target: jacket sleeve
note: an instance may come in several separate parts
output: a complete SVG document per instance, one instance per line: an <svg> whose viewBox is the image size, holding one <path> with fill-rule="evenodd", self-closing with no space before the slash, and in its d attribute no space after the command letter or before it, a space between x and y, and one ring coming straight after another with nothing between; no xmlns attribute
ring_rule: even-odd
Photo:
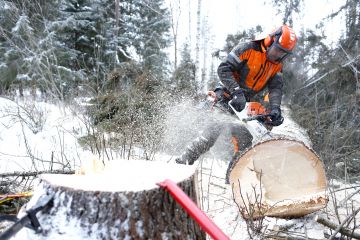
<svg viewBox="0 0 360 240"><path fill-rule="evenodd" d="M218 70L218 75L220 79L220 80L228 90L232 93L234 92L235 88L239 87L239 86L234 77L233 72L239 70L244 66L245 62L240 60L239 58L239 54L244 51L243 50L243 45L239 44L230 52L225 60L219 65Z"/></svg>
<svg viewBox="0 0 360 240"><path fill-rule="evenodd" d="M282 73L280 72L278 73L277 73L272 77L268 83L269 97L270 104L270 108L276 107L280 107L282 98L283 86L283 82Z"/></svg>

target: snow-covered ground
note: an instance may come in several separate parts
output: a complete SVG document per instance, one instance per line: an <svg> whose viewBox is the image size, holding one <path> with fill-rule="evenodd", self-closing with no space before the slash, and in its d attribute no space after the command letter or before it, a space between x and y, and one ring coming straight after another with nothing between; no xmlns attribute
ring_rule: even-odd
<svg viewBox="0 0 360 240"><path fill-rule="evenodd" d="M77 114L72 110L63 106L57 106L44 102L34 102L31 100L24 100L14 101L0 97L0 172L5 173L17 171L42 171L59 169L64 170L78 168L81 164L82 159L93 157L91 153L82 149L78 143L77 138L86 134L85 120L81 119L81 115Z"/></svg>
<svg viewBox="0 0 360 240"><path fill-rule="evenodd" d="M97 158L89 151L83 150L76 139L86 134L86 121L74 110L61 106L56 106L48 103L40 102L22 101L16 102L0 97L0 173L19 171L35 171L57 169L76 169L85 162ZM242 240L249 239L247 225L240 215L237 207L233 200L232 193L230 186L225 184L225 175L228 163L218 156L217 150L222 148L215 146L197 162L199 174L200 188L202 194L201 201L201 207L225 233L232 239ZM263 227L268 229L264 232L269 233L273 230L286 229L291 232L300 234L311 239L323 239L327 228L316 222L314 218L316 214L326 215L335 221L333 204L342 204L339 213L343 218L351 213L350 206L354 205L355 209L360 206L360 193L344 202L340 202L360 187L359 185L352 187L340 182L330 181L330 189L336 194L329 194L330 200L326 211L317 212L305 217L296 219L281 219L266 217L263 221ZM288 109L284 108L285 119L284 124L273 129L274 133L290 136L302 140L306 145L311 146L310 142L305 132L296 125L288 115ZM155 160L167 162L175 157L166 153L160 153L155 156ZM20 233L13 239L26 239L25 230ZM189 122L183 121L183 127L189 126ZM188 139L198 133L191 132ZM185 112L189 113L190 109L184 108ZM180 144L178 148L182 148L185 144ZM336 195L337 203L332 197ZM196 128L196 122L191 126ZM74 229L74 233L78 233L78 230ZM176 132L177 128L172 130Z"/></svg>

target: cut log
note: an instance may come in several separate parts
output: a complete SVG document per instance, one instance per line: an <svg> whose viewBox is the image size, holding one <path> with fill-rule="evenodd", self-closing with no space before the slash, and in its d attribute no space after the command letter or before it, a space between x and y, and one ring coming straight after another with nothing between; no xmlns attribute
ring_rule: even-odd
<svg viewBox="0 0 360 240"><path fill-rule="evenodd" d="M287 139L274 139L259 143L247 151L235 161L231 165L228 172L229 181L233 189L234 198L244 218L252 218L254 219L265 216L288 217L300 217L318 210L326 206L328 199L325 193L326 187L326 180L324 168L322 163L318 156L301 142Z"/></svg>
<svg viewBox="0 0 360 240"><path fill-rule="evenodd" d="M54 202L49 211L38 214L39 220L43 230L42 237L49 239L85 239L206 239L206 235L199 226L164 189L160 188L155 184L167 179L171 179L176 182L188 196L197 202L198 194L197 190L196 167L190 166L148 161L122 161L113 161L105 166L104 170L82 175L45 174L41 176L41 182L27 208L31 207L42 194L54 194ZM31 239L36 239L36 234L29 232Z"/></svg>

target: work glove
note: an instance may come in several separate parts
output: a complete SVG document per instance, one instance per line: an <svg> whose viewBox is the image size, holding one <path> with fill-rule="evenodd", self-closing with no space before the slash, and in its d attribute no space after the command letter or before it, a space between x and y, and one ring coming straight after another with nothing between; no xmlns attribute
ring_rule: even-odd
<svg viewBox="0 0 360 240"><path fill-rule="evenodd" d="M229 102L237 112L241 112L245 107L246 103L246 99L243 93L240 89L237 89L231 94L232 98L233 99Z"/></svg>
<svg viewBox="0 0 360 240"><path fill-rule="evenodd" d="M187 161L180 156L175 158L175 162L178 164L185 164L186 166L187 162Z"/></svg>
<svg viewBox="0 0 360 240"><path fill-rule="evenodd" d="M271 121L268 121L267 124L269 124L273 126L278 126L282 124L284 120L284 119L281 114L281 110L280 107L276 106L275 107L271 107L270 116Z"/></svg>
<svg viewBox="0 0 360 240"><path fill-rule="evenodd" d="M223 88L215 88L214 93L215 91L217 101L222 101L223 99L224 92Z"/></svg>

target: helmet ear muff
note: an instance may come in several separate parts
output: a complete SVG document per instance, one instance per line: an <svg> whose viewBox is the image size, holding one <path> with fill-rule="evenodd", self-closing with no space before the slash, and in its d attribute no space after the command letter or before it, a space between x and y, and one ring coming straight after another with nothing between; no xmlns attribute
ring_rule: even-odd
<svg viewBox="0 0 360 240"><path fill-rule="evenodd" d="M282 27L279 28L270 33L264 40L264 46L267 47L271 46L271 45L275 40L276 36L281 36L282 32Z"/></svg>
<svg viewBox="0 0 360 240"><path fill-rule="evenodd" d="M269 35L264 39L264 45L266 48L270 46L272 42L272 37L273 36Z"/></svg>

